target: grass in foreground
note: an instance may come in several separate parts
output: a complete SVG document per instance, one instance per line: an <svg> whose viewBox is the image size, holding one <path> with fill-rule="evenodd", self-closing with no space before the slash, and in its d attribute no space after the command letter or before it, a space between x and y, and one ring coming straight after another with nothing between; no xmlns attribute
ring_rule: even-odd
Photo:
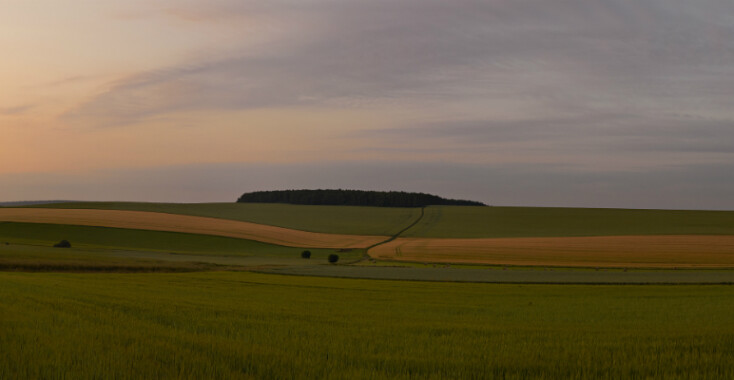
<svg viewBox="0 0 734 380"><path fill-rule="evenodd" d="M294 277L229 272L176 274L50 274L0 273L0 352L0 378L143 378L519 378L732 378L734 350L734 293L729 286L535 286L397 282Z"/></svg>
<svg viewBox="0 0 734 380"><path fill-rule="evenodd" d="M568 208L514 207L478 207L432 206L425 209L425 216L418 224L400 236L407 237L466 238L584 236L653 235L734 235L734 211L692 211L613 209Z"/></svg>
<svg viewBox="0 0 734 380"><path fill-rule="evenodd" d="M320 206L276 204L212 203L188 204L164 203L106 202L78 202L76 203L62 203L38 205L31 207L79 209L102 209L158 212L220 218L251 222L307 231L340 234L373 235L394 235L420 215L420 208L395 208L344 206Z"/></svg>
<svg viewBox="0 0 734 380"><path fill-rule="evenodd" d="M730 285L734 284L734 270L712 270L708 269L686 270L641 270L541 267L492 267L473 265L436 265L409 263L405 267L392 262L372 264L339 266L330 265L265 267L255 269L259 272L266 273L312 276L392 280L437 281L489 283L560 284L723 284Z"/></svg>

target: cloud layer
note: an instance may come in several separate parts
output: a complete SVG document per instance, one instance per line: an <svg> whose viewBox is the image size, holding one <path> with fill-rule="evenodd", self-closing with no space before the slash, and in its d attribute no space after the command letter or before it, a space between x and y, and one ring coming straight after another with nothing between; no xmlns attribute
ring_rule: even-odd
<svg viewBox="0 0 734 380"><path fill-rule="evenodd" d="M198 57L178 65L133 75L116 83L68 114L71 119L88 118L108 124L123 124L161 113L193 108L220 109L347 104L370 104L376 101L476 104L476 108L491 108L511 102L553 114L618 110L640 114L708 116L733 121L728 109L734 90L734 21L734 4L721 0L702 0L693 5L682 1L567 0L562 2L532 1L392 1L365 1L267 2L267 6L251 2L227 2L172 4L165 12L198 23L226 23L246 19L260 20L252 33L273 34L268 46L255 48L246 42L229 44L216 58Z"/></svg>
<svg viewBox="0 0 734 380"><path fill-rule="evenodd" d="M211 151L235 138L232 125L252 132L253 145L274 147L253 162L272 162L279 143L266 136L294 136L294 128L314 130L301 144L326 152L330 141L344 155L343 161L365 162L366 167L390 160L397 166L423 161L459 172L469 177L435 187L451 196L472 185L485 190L504 203L557 204L576 199L587 205L644 205L641 199L660 205L695 205L694 194L717 194L731 186L718 178L734 159L734 11L732 0L452 0L281 0L267 1L213 0L162 0L154 2L135 2L115 17L136 26L143 21L206 37L207 44L192 44L189 53L145 69L134 70L100 86L63 111L59 120L68 130L89 135L103 131L129 128L141 134L163 118L167 128L205 129ZM341 131L314 128L315 122L284 125L261 116L256 127L243 121L242 112L268 110L274 115L288 111L316 110L324 114L355 109L374 116L367 120L343 120ZM499 176L520 187L554 186L565 198L550 191L529 192L517 201L512 198L520 189L471 182L471 176ZM421 171L412 167L395 176L393 184L384 179L380 187L401 188L400 180L418 183ZM620 190L639 180L649 189L672 189L669 197ZM332 170L324 181L346 187L358 187L359 177L343 183L346 170ZM0 117L28 112L26 107L0 107ZM316 156L311 149L308 158L330 168L326 155ZM726 200L702 202L707 207L730 207ZM190 149L180 154L194 164L198 153ZM175 137L177 131L160 128L155 134ZM229 113L240 113L239 120L222 122ZM168 38L179 47L183 38L172 33ZM620 200L611 203L606 196L581 196L589 191ZM302 160L293 159L293 168L299 168ZM582 187L593 177L593 188ZM289 157L299 157L299 151L290 151ZM303 184L314 182L297 175ZM48 194L47 198L74 197ZM696 191L688 181L697 180ZM265 134L265 129L283 132ZM283 167L277 173L291 173Z"/></svg>

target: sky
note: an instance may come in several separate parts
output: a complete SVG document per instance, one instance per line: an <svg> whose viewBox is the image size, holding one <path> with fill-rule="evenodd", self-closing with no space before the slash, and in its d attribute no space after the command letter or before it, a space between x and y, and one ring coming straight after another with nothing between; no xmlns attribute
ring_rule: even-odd
<svg viewBox="0 0 734 380"><path fill-rule="evenodd" d="M705 209L734 209L734 3L730 0L275 0L146 0L110 1L3 0L0 11L0 201L54 199L189 202L229 202L245 191L298 188L340 188L418 191L500 205Z"/></svg>

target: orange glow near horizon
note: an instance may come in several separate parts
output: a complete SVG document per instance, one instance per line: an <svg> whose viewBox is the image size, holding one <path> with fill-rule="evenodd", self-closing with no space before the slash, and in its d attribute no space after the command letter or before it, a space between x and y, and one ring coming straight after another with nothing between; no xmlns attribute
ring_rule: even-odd
<svg viewBox="0 0 734 380"><path fill-rule="evenodd" d="M617 186L619 178L627 178L630 193L636 191L635 181L647 175L658 181L648 187L686 195L674 199L698 199L731 186L725 179L732 170L734 55L732 9L718 0L689 4L648 0L570 0L562 3L458 0L451 2L412 0L390 2L305 0L301 2L155 0L61 2L54 0L5 0L0 15L0 200L32 197L77 197L77 192L98 196L96 191L61 184L68 174L93 183L108 173L169 173L200 168L280 168L280 174L263 174L264 182L282 184L289 170L347 166L397 168L420 190L423 183L444 175L441 186L461 192L480 179L491 189L516 180L517 185L503 188L511 204L518 191L551 173L576 180L572 194L590 194ZM314 183L350 186L362 179L342 167ZM507 174L507 181L493 182L494 176L463 178L459 174L484 170ZM217 186L203 190L208 174L197 174L195 191L217 193ZM131 184L137 198L147 199L146 179ZM215 199L192 192L186 199ZM45 184L28 178L57 178ZM400 181L385 179L387 188ZM309 181L300 177L293 186Z"/></svg>

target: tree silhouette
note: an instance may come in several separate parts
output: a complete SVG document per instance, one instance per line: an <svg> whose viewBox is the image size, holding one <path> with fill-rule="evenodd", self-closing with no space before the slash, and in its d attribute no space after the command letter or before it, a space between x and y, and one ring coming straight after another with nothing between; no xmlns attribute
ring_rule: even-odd
<svg viewBox="0 0 734 380"><path fill-rule="evenodd" d="M346 190L339 189L335 190L296 190L262 191L246 193L239 198L237 202L244 203L279 203L313 205L343 205L389 207L421 207L433 205L480 206L486 206L482 203L474 201L446 199L432 194L389 191L390 192L378 191Z"/></svg>

